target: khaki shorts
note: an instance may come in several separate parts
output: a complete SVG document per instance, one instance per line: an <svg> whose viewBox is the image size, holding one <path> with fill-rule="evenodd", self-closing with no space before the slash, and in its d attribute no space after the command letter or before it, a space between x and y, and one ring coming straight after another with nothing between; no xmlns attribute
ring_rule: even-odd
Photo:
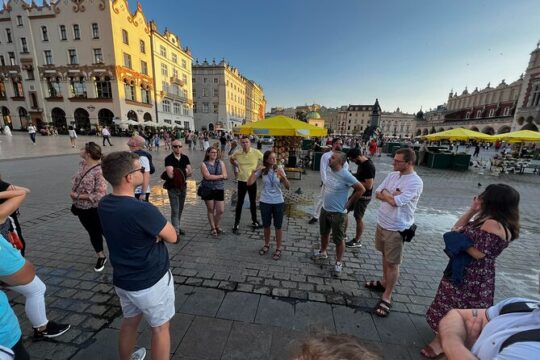
<svg viewBox="0 0 540 360"><path fill-rule="evenodd" d="M115 290L119 298L124 318L131 318L142 314L151 327L158 327L169 321L175 315L175 302L174 279L170 269L158 282L149 288L137 291L127 291L115 286Z"/></svg>
<svg viewBox="0 0 540 360"><path fill-rule="evenodd" d="M403 239L401 235L398 231L391 231L384 229L378 225L377 225L375 237L375 248L381 252L382 252L385 257L386 261L393 264L399 264L402 262L403 254L403 250L404 244Z"/></svg>
<svg viewBox="0 0 540 360"><path fill-rule="evenodd" d="M348 217L346 213L328 212L322 207L319 221L320 225L320 234L323 236L328 236L332 231L332 240L336 245L345 239L347 224Z"/></svg>

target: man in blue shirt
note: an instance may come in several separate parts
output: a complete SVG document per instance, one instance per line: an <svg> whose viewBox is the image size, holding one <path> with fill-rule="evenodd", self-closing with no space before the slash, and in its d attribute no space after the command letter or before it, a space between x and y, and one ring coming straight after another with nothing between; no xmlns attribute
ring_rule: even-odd
<svg viewBox="0 0 540 360"><path fill-rule="evenodd" d="M143 316L152 328L152 359L168 359L170 352L170 342L169 323L175 312L174 299L174 280L169 268L169 258L165 242L176 243L178 239L175 229L152 204L136 200L134 193L135 188L143 183L143 168L137 154L126 152L113 152L105 157L102 163L103 176L113 187L112 193L103 197L99 204L98 211L109 250L111 263L113 268L113 284L120 301L124 318L121 325L119 340L120 359L130 359L136 341L138 326Z"/></svg>
<svg viewBox="0 0 540 360"><path fill-rule="evenodd" d="M320 223L321 245L320 250L316 250L313 259L315 260L328 258L327 251L331 231L333 241L336 246L336 254L335 275L339 276L343 267L341 260L345 250L345 235L347 227L347 213L346 209L356 202L365 191L364 186L347 170L343 168L346 161L346 154L341 152L334 152L329 159L329 168L326 173L326 179L320 219ZM347 199L349 191L351 187L356 191L351 198Z"/></svg>

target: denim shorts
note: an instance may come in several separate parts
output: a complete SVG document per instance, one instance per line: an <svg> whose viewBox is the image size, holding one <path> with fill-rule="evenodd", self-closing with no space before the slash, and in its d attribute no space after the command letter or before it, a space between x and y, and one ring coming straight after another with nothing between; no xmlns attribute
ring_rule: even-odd
<svg viewBox="0 0 540 360"><path fill-rule="evenodd" d="M284 212L284 203L272 204L265 203L260 201L259 207L260 207L262 222L264 228L269 228L271 225L273 219L275 229L281 229L282 227Z"/></svg>

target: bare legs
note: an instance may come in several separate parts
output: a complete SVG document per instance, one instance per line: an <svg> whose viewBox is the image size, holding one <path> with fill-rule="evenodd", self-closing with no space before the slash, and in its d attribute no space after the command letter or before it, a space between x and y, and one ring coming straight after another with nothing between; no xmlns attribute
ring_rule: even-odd
<svg viewBox="0 0 540 360"><path fill-rule="evenodd" d="M138 327L143 315L141 314L131 318L124 318L121 324L119 339L119 352L121 360L130 360L134 349L138 333L137 332ZM164 360L169 359L170 353L170 341L169 322L167 322L160 326L152 328L152 359Z"/></svg>
<svg viewBox="0 0 540 360"><path fill-rule="evenodd" d="M381 283L386 288L382 296L383 300L390 302L393 290L397 282L399 275L399 264L394 264L387 261L384 255L382 256L383 264L383 277Z"/></svg>
<svg viewBox="0 0 540 360"><path fill-rule="evenodd" d="M361 217L360 219L356 219L356 231L354 241L356 242L360 242L361 237L363 233L364 227L363 219Z"/></svg>
<svg viewBox="0 0 540 360"><path fill-rule="evenodd" d="M216 230L220 229L220 224L224 211L224 201L206 200L207 214L208 219L211 229L216 229Z"/></svg>

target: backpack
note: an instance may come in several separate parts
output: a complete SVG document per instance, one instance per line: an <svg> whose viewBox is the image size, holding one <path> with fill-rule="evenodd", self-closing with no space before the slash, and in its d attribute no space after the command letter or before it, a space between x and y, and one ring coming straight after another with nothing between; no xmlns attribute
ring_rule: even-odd
<svg viewBox="0 0 540 360"><path fill-rule="evenodd" d="M150 174L154 174L155 172L155 168L152 161L152 157L151 154L143 150L137 150L133 152L137 154L140 156L144 156L148 158L150 166Z"/></svg>

